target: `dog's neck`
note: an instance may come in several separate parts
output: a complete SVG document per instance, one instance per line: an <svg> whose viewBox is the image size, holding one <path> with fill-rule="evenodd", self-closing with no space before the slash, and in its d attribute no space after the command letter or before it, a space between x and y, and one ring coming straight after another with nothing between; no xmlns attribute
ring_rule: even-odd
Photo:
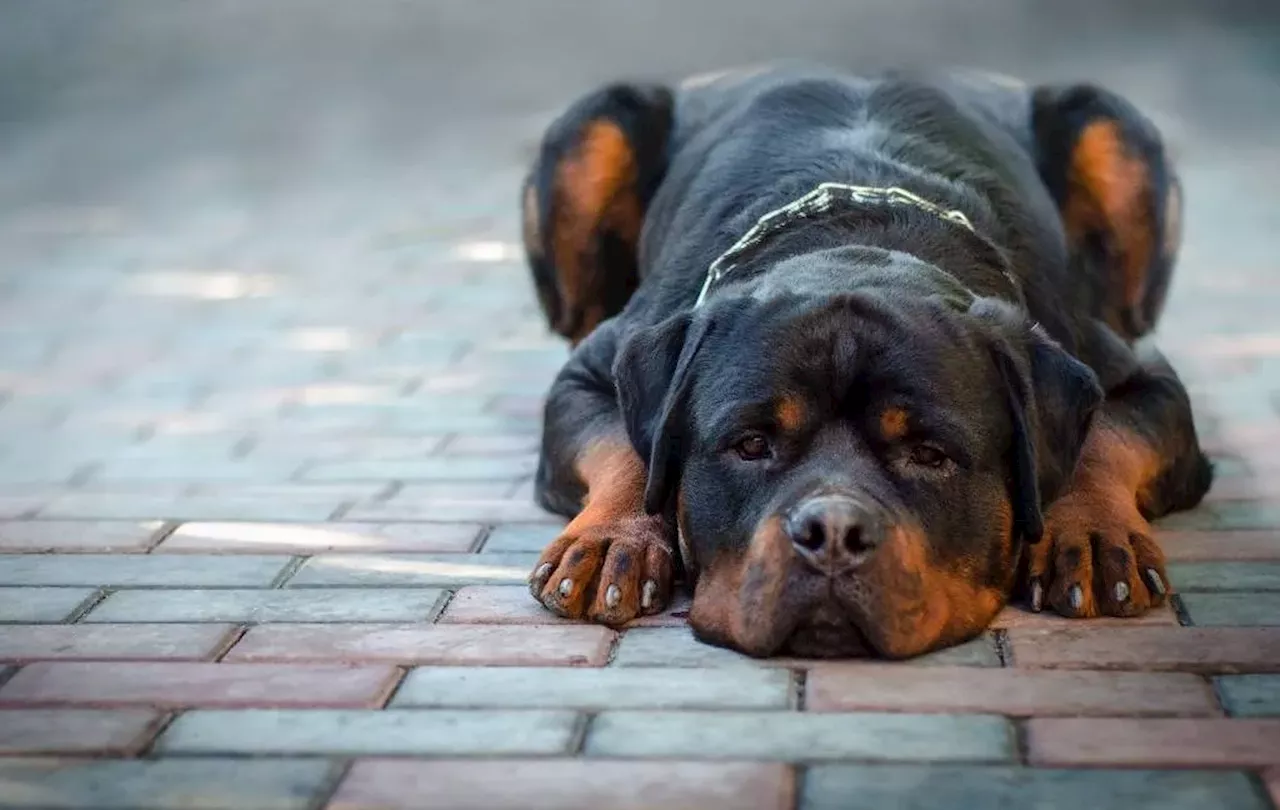
<svg viewBox="0 0 1280 810"><path fill-rule="evenodd" d="M886 254L902 253L919 272L916 285L929 291L968 300L976 296L994 296L1022 304L1022 289L1001 249L975 229L963 212L949 210L897 188L872 188L823 184L810 193L761 217L734 245L711 264L695 306L729 288L759 287L762 275L776 276L767 287L788 286L802 288L811 282L828 289L835 285L865 286L881 274L875 271ZM833 271L816 279L801 272L786 273L787 268L805 266L795 258L816 253L824 259L845 259L826 262Z"/></svg>

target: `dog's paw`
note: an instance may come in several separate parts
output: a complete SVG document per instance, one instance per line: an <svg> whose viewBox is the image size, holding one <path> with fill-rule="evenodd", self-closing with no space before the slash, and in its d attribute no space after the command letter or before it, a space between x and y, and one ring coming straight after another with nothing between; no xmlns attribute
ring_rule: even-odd
<svg viewBox="0 0 1280 810"><path fill-rule="evenodd" d="M1163 553L1151 535L1151 526L1139 512L1131 494L1120 492L1082 491L1072 491L1051 505L1046 516L1043 539L1032 547L1024 588L1033 611L1039 612L1046 603L1063 616L1074 618L1102 616L1133 617L1164 604L1169 590Z"/></svg>
<svg viewBox="0 0 1280 810"><path fill-rule="evenodd" d="M630 516L615 521L576 529L572 526L544 550L529 579L531 594L545 607L561 616L611 625L623 624L639 616L655 614L665 609L672 595L673 561L661 516Z"/></svg>

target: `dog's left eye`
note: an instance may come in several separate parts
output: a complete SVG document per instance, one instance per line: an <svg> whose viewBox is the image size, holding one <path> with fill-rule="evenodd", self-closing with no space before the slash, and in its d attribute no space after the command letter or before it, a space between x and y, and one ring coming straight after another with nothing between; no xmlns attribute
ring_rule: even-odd
<svg viewBox="0 0 1280 810"><path fill-rule="evenodd" d="M750 433L739 439L733 446L734 451L745 461L756 461L772 457L772 448L767 437L759 433Z"/></svg>
<svg viewBox="0 0 1280 810"><path fill-rule="evenodd" d="M912 448L909 457L910 462L915 465L931 468L940 468L950 460L947 454L936 446L921 444Z"/></svg>

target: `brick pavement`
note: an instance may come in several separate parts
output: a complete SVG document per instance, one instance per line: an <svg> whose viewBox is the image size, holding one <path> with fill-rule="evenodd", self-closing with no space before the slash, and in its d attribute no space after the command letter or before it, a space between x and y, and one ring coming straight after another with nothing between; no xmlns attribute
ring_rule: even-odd
<svg viewBox="0 0 1280 810"><path fill-rule="evenodd" d="M1184 134L1188 242L1160 341L1186 375L1223 475L1205 507L1160 527L1178 594L1172 608L1135 621L1073 622L1009 610L982 639L908 663L758 661L695 643L684 624L685 603L619 631L564 622L535 607L518 584L559 523L529 501L541 395L566 351L545 334L513 243L519 165L507 143L457 171L435 164L447 181L403 210L352 206L321 209L305 201L252 212L107 208L41 210L0 228L12 241L0 301L0 807L76 807L873 808L982 807L1267 808L1280 803L1280 380L1274 235L1275 152L1212 144L1174 109L1159 117ZM527 145L537 127L526 120L502 137Z"/></svg>

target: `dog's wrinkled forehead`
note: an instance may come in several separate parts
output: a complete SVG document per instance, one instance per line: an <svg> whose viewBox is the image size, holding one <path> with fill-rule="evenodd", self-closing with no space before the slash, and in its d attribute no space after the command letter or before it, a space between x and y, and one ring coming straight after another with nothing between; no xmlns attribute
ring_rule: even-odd
<svg viewBox="0 0 1280 810"><path fill-rule="evenodd" d="M990 374L988 357L980 350L971 319L938 296L918 298L914 294L870 289L828 297L779 296L768 300L753 300L738 308L710 340L695 382L696 400L723 406L746 400L763 401L785 392L838 397L850 392L877 393L877 389L895 389L949 402L960 408L986 406L982 386L972 384Z"/></svg>

